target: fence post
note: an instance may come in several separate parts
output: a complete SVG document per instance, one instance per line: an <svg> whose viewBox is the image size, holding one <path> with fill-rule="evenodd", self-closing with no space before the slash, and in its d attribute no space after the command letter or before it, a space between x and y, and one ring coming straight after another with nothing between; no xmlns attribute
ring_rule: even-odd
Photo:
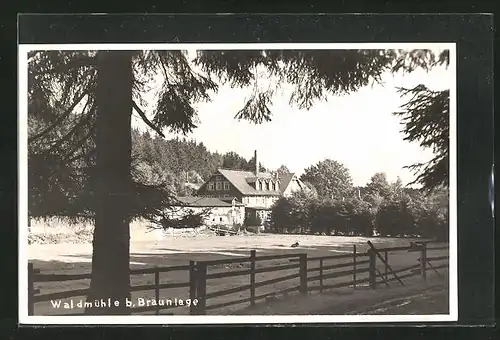
<svg viewBox="0 0 500 340"><path fill-rule="evenodd" d="M356 278L357 265L356 260L357 262L357 255L356 246L354 243L353 248L353 288L356 289L357 277Z"/></svg>
<svg viewBox="0 0 500 340"><path fill-rule="evenodd" d="M384 265L385 269L384 274L386 282L388 278L388 253L387 249L384 253L384 257L385 263Z"/></svg>
<svg viewBox="0 0 500 340"><path fill-rule="evenodd" d="M369 248L368 252L369 258L369 278L370 286L372 289L376 289L376 255L374 250Z"/></svg>
<svg viewBox="0 0 500 340"><path fill-rule="evenodd" d="M300 278L300 292L305 295L307 294L307 253L305 253L299 255L300 266L299 270Z"/></svg>
<svg viewBox="0 0 500 340"><path fill-rule="evenodd" d="M323 290L323 258L320 258L319 276L320 284L320 292L324 291Z"/></svg>
<svg viewBox="0 0 500 340"><path fill-rule="evenodd" d="M206 315L206 285L207 265L203 262L197 262L197 296L198 302L197 315Z"/></svg>
<svg viewBox="0 0 500 340"><path fill-rule="evenodd" d="M160 306L158 302L160 301L160 291L159 287L160 283L160 279L159 275L160 275L159 269L156 265L155 267L155 273L154 271L155 277L155 290L156 308L156 315L159 315L160 313Z"/></svg>
<svg viewBox="0 0 500 340"><path fill-rule="evenodd" d="M425 285L426 281L426 271L427 255L426 257L427 249L426 245L425 243L421 245L420 258L420 266L422 281Z"/></svg>
<svg viewBox="0 0 500 340"><path fill-rule="evenodd" d="M256 254L256 250L251 250L250 253L250 302L251 306L255 306L255 278Z"/></svg>
<svg viewBox="0 0 500 340"><path fill-rule="evenodd" d="M190 315L195 315L196 313L197 307L193 302L197 297L196 288L197 290L197 282L196 273L197 275L196 266L196 262L194 261L190 261L189 264L189 284L190 282L189 293L191 302L190 309Z"/></svg>
<svg viewBox="0 0 500 340"><path fill-rule="evenodd" d="M34 292L35 294L33 275L34 271L33 267L33 263L28 263L28 315L34 315Z"/></svg>

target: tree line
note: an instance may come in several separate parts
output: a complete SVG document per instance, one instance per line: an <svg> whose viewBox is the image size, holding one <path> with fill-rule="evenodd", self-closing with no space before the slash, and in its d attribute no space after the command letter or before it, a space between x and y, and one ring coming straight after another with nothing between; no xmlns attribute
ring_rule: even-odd
<svg viewBox="0 0 500 340"><path fill-rule="evenodd" d="M132 129L132 171L136 180L145 184L150 184L154 185L162 183L166 185L169 191L178 196L188 196L193 194L196 188L205 182L219 168L248 171L253 171L255 167L255 157L247 159L232 150L224 154L209 151L203 142L198 142L192 139L180 138L165 139L158 136L152 137L148 131L143 133L136 129ZM266 171L266 168L260 165L260 171Z"/></svg>
<svg viewBox="0 0 500 340"><path fill-rule="evenodd" d="M354 187L348 169L340 163L328 159L306 169L301 179L306 181L313 190L309 192L296 192L290 197L282 197L273 206L268 226L271 231L279 233L305 233L335 235L342 235L404 237L415 236L438 239L444 241L448 239L448 218L449 200L447 187L441 186L429 191L425 191L404 186L399 178L391 184L387 179L386 173L381 172L375 173L367 185L360 187Z"/></svg>

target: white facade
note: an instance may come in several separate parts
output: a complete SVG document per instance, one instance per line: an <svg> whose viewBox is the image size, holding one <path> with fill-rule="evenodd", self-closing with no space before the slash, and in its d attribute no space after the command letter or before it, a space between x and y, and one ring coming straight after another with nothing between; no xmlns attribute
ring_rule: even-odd
<svg viewBox="0 0 500 340"><path fill-rule="evenodd" d="M279 198L278 196L247 196L242 198L243 202L242 203L251 208L253 207L257 207L261 208L270 209L272 206Z"/></svg>
<svg viewBox="0 0 500 340"><path fill-rule="evenodd" d="M234 206L232 207L189 207L181 208L181 215L183 210L187 213L188 210L191 210L195 213L199 213L208 208L212 209L209 215L205 220L207 225L224 225L243 224L245 215L245 206Z"/></svg>

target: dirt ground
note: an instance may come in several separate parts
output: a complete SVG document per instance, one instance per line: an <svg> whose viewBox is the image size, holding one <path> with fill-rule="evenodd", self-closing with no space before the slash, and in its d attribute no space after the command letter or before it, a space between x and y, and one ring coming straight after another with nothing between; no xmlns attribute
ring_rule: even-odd
<svg viewBox="0 0 500 340"><path fill-rule="evenodd" d="M433 273L428 276L427 284L423 285L418 276L413 279L406 279L403 286L396 281L389 286L380 285L374 290L367 287L351 288L342 288L320 293L309 293L306 297L298 294L270 302L258 303L255 307L248 307L233 313L240 315L302 315L306 314L311 315L412 315L449 314L449 292L447 275L443 270L439 277Z"/></svg>
<svg viewBox="0 0 500 340"><path fill-rule="evenodd" d="M258 256L286 253L294 254L307 253L308 257L352 253L355 244L359 255L368 249L367 243L369 239L377 247L407 246L411 240L407 239L326 236L298 235L283 235L267 234L232 236L201 236L190 237L171 235L161 235L157 233L132 232L131 241L131 268L141 268L157 266L163 267L188 264L190 260L196 261L247 256L252 249L256 250ZM28 247L29 261L43 273L88 273L91 269L92 244L33 244ZM42 283L36 285L41 294L77 289L88 288L89 280L76 280L74 281ZM249 276L238 276L229 278L207 280L207 293L249 284ZM394 270L418 263L418 252L401 252L389 257L389 262ZM51 306L50 302L40 302L35 305L35 315L69 314L82 311L75 309L65 311ZM256 295L266 294L275 291L297 286L300 282L297 278L263 287L257 288ZM161 283L188 282L188 271L164 273L160 277ZM208 300L207 306L245 298L249 296L249 292L241 292ZM160 298L175 298L186 299L189 295L188 288L176 288L161 292ZM297 273L297 269L286 270L257 274L257 282ZM154 278L152 274L131 275L131 286L154 284ZM233 314L248 307L248 303L209 311L209 314ZM209 273L232 270L248 267L247 263L237 265L213 266L208 268ZM291 263L288 259L257 262L257 268ZM133 298L154 298L154 291L134 292ZM188 314L188 307L178 307L167 312L176 314ZM340 277L324 284L346 282L353 279L350 277ZM309 268L318 266L317 261L309 261ZM356 279L361 280L367 278L367 274L359 274ZM325 265L352 260L348 259L325 263ZM380 271L385 270L380 260L377 266ZM300 243L296 249L289 246L296 242ZM86 297L73 297L75 301ZM310 282L311 287L319 282ZM311 271L310 275L319 274ZM361 265L357 268L367 268Z"/></svg>

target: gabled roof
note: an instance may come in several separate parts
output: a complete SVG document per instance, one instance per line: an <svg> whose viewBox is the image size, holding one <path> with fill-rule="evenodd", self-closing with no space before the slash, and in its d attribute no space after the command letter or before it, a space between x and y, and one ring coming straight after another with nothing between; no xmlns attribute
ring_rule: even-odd
<svg viewBox="0 0 500 340"><path fill-rule="evenodd" d="M246 171L231 170L223 169L219 169L218 172L222 175L239 191L244 195L258 195L260 196L265 195L272 196L276 196L280 195L281 191L263 190L256 190L247 182L247 178L254 178L255 176L254 172ZM268 178L272 178L272 174L268 173L259 173L259 177Z"/></svg>
<svg viewBox="0 0 500 340"><path fill-rule="evenodd" d="M280 177L280 191L283 192L284 192L290 183L294 175L294 173L290 173L288 174L282 174Z"/></svg>

